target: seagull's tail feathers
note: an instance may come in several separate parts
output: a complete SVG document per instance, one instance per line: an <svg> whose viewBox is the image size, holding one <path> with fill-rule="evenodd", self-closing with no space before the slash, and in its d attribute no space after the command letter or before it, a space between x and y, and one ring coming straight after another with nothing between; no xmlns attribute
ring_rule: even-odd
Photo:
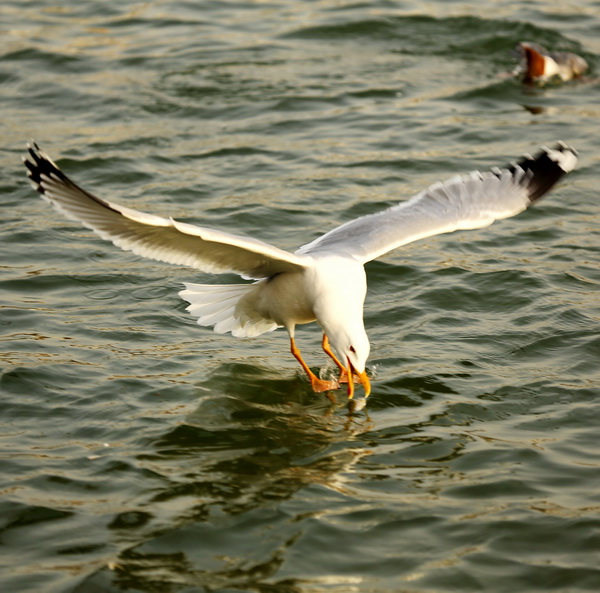
<svg viewBox="0 0 600 593"><path fill-rule="evenodd" d="M214 331L218 333L224 333L231 332L234 337L254 337L276 329L278 325L273 321L258 315L248 301L252 299L256 283L246 284L211 285L185 283L185 289L179 292L180 297L190 303L186 309L189 313L198 318L197 323L203 326L214 326Z"/></svg>

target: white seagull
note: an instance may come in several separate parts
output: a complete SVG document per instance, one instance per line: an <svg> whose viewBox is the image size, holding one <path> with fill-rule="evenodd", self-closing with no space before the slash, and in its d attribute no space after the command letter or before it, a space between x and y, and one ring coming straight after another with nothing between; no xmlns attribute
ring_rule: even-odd
<svg viewBox="0 0 600 593"><path fill-rule="evenodd" d="M410 199L382 211L347 222L291 253L255 239L140 212L96 197L71 181L37 145L28 146L29 157L23 160L35 190L62 214L81 223L118 247L155 260L192 267L206 273L234 273L254 282L224 285L186 284L179 296L190 303L187 309L204 326L212 326L217 333L229 332L238 337L254 337L283 326L289 334L292 353L306 373L315 392L338 389L340 382L348 382L348 399L354 397L354 380L361 382L367 398L371 388L365 368L371 347L363 323L363 307L367 286L364 264L408 243L431 236L463 229L478 229L522 212L552 188L562 175L571 171L577 162L577 152L560 141L552 148L544 148L534 157L527 155L514 164L484 172L473 172L434 184ZM340 380L322 380L315 375L302 358L294 339L296 325L317 321L323 331L322 347L340 369Z"/></svg>

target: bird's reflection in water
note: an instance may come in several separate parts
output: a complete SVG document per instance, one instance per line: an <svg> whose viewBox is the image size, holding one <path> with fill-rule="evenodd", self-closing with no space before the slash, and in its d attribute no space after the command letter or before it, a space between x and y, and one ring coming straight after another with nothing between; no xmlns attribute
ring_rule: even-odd
<svg viewBox="0 0 600 593"><path fill-rule="evenodd" d="M200 386L200 403L183 424L171 429L148 447L148 453L137 458L152 485L160 484L128 514L146 517L142 522L128 521L126 516L118 517L111 526L119 543L129 542L112 566L112 576L105 570L101 576L123 590L155 591L158 582L164 592L196 587L214 589L232 587L262 591L277 584L277 591L300 591L303 585L295 579L276 578L289 550L303 533L303 522L314 516L316 499L322 509L346 503L343 488L344 476L360 458L369 454L356 437L369 429L370 423L366 415L348 416L345 401L336 407L326 397L313 395L304 379L285 380L251 365L230 364L222 366Z"/></svg>

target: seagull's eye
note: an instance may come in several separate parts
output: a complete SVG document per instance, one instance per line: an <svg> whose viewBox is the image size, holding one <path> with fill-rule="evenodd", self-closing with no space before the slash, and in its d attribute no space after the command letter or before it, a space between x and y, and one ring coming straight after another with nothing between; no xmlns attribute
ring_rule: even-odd
<svg viewBox="0 0 600 593"><path fill-rule="evenodd" d="M350 352L355 353L356 353L356 351L354 347L352 346L349 347Z"/></svg>

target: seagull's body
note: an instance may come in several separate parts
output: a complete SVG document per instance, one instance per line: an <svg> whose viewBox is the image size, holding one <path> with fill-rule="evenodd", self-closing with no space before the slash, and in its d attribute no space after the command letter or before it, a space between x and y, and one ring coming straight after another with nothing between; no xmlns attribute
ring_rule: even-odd
<svg viewBox="0 0 600 593"><path fill-rule="evenodd" d="M25 160L34 188L60 212L78 221L121 248L152 259L188 266L210 273L234 272L254 283L219 285L187 284L180 296L190 303L187 310L197 318L200 325L212 325L218 333L230 332L237 337L253 337L283 326L289 334L292 352L306 372L315 391L323 391L339 387L338 381L324 381L316 377L303 360L294 340L296 325L317 321L323 330L323 348L340 369L340 379L348 382L349 398L354 395L354 375L363 384L367 396L371 390L365 367L370 348L363 322L363 307L367 286L364 264L400 246L425 237L456 230L482 228L497 220L518 214L547 192L563 174L572 170L576 163L576 151L560 142L553 149L544 148L536 157L527 156L510 166L455 177L443 183L437 183L410 199L385 210L347 222L291 253L257 240L136 211L96 197L76 185L35 145L29 147L29 159Z"/></svg>
<svg viewBox="0 0 600 593"><path fill-rule="evenodd" d="M559 79L564 82L571 80L580 76L588 69L588 64L582 57L570 52L550 52L538 44L530 42L522 42L517 46L517 50L523 62L516 68L516 75L522 78L523 82L543 84L553 79Z"/></svg>

